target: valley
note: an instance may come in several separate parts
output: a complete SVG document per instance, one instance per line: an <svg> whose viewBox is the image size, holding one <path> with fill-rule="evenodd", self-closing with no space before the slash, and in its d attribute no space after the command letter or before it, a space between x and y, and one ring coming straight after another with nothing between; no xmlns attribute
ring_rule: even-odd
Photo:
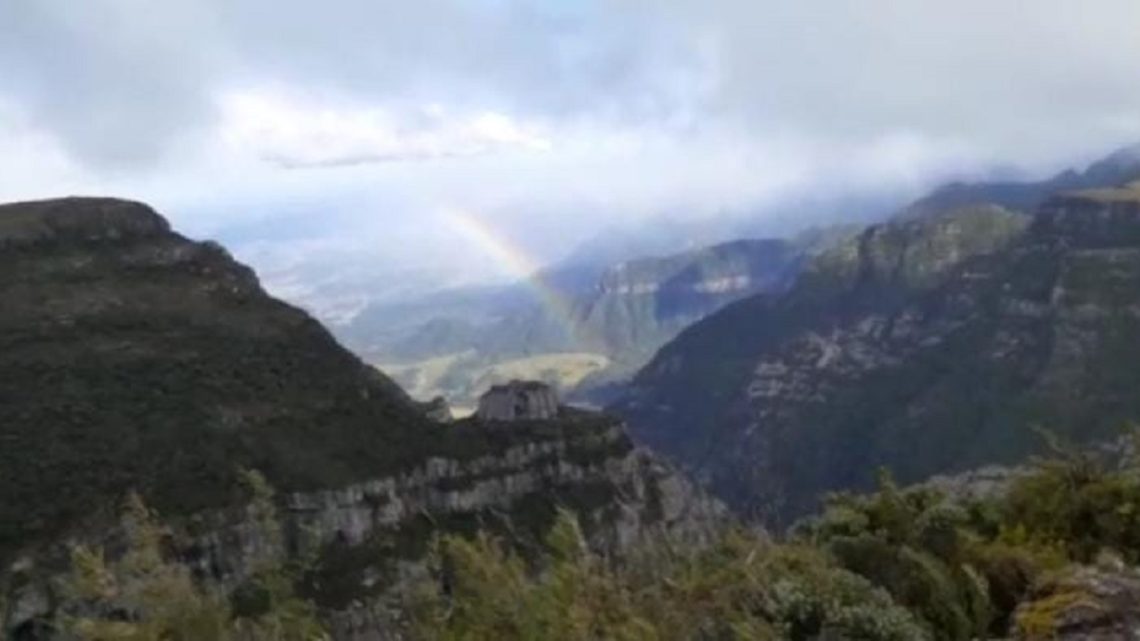
<svg viewBox="0 0 1140 641"><path fill-rule="evenodd" d="M345 344L390 375L421 401L440 395L456 408L470 407L477 396L491 384L515 378L534 378L553 383L578 403L597 404L609 398L608 388L629 376L648 361L652 354L688 325L734 301L759 293L781 291L790 285L807 259L856 231L848 225L806 231L791 239L738 240L672 255L639 258L592 268L556 266L512 287L434 294L423 300L368 307L348 326L332 328Z"/></svg>
<svg viewBox="0 0 1140 641"><path fill-rule="evenodd" d="M605 372L611 363L605 355L580 352L560 353L548 353L499 361L490 360L473 349L458 353L435 357L412 363L378 363L377 367L389 375L415 398L428 399L439 397L446 399L454 416L463 417L472 413L479 396L493 385L514 380L540 380L563 390L575 390L584 380Z"/></svg>
<svg viewBox="0 0 1140 641"><path fill-rule="evenodd" d="M664 2L525 0L165 0L0 0L0 641L1140 641L1140 1L671 0Z"/></svg>
<svg viewBox="0 0 1140 641"><path fill-rule="evenodd" d="M499 607L480 601L506 584L484 585L467 596L436 592L441 557L474 582L483 568L510 574L523 559L563 570L652 610L674 597L639 602L632 595L659 585L615 570L608 560L625 559L652 574L681 571L661 549L682 550L701 572L760 553L774 567L724 578L721 587L767 598L761 610L738 611L730 592L717 592L721 606L757 631L790 624L854 634L873 626L872 639L959 641L1007 631L1020 641L1070 624L1103 631L1135 619L1132 522L1088 525L1068 512L1038 514L1038 495L1059 473L1084 475L1064 501L1097 501L1106 486L1128 502L1136 495L1125 425L1140 413L1137 397L1140 183L1126 182L1052 194L1031 213L991 202L892 218L857 231L817 235L827 242L741 241L672 257L629 261L604 272L594 293L577 301L573 327L520 312L475 329L479 342L493 336L502 351L479 349L441 320L427 321L420 361L414 341L405 345L407 362L370 363L346 350L311 316L266 294L253 273L216 244L189 240L144 203L75 198L0 205L0 294L13 303L0 312L0 436L6 445L0 470L0 555L5 627L14 638L55 641L51 629L64 614L101 626L107 613L73 601L60 586L76 550L107 550L117 582L151 581L117 566L145 553L159 558L187 594L231 594L210 606L248 631L294 615L272 609L249 611L238 597L253 589L274 590L307 615L291 624L325 630L337 641L387 640L408 632L431 640L461 619L416 619L431 602L438 608L470 597L482 613ZM798 584L811 603L838 598L852 615L803 620L764 585ZM164 546L116 556L115 543L152 515ZM1026 557L1011 584L1004 565L1034 553L1037 538L1006 540L1012 526L1065 542L1057 557ZM1080 611L1049 600L1073 590L1094 590L1111 616L1089 621ZM583 396L557 397L590 384L607 389L606 412L581 409ZM936 601L908 593L907 581L929 581L963 591ZM543 574L513 578L517 599L546 598ZM697 608L669 627L683 639L712 615ZM1112 546L1112 564L1096 556L1101 544ZM125 495L131 499L119 526L115 514ZM957 536L951 549L927 537ZM124 598L99 594L112 610ZM583 343L599 351L558 351ZM515 626L528 614L502 614Z"/></svg>

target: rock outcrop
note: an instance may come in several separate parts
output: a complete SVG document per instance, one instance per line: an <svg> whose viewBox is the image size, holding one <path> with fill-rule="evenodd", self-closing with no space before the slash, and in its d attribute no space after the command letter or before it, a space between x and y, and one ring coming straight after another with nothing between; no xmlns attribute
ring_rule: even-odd
<svg viewBox="0 0 1140 641"><path fill-rule="evenodd" d="M1018 607L1014 617L1015 622L1012 636L1017 641L1055 640L1060 641L1134 641L1140 639L1140 571L1126 568L1117 561L1117 567L1073 567L1044 582L1035 588L1028 601Z"/></svg>
<svg viewBox="0 0 1140 641"><path fill-rule="evenodd" d="M502 385L494 385L480 397L476 415L481 421L519 421L555 419L558 415L560 403L556 392L551 386L541 382L514 380Z"/></svg>
<svg viewBox="0 0 1140 641"><path fill-rule="evenodd" d="M265 294L254 275L216 244L191 241L171 231L165 220L144 204L108 199L66 199L0 206L0 442L0 602L7 603L7 625L31 639L44 638L38 621L50 615L55 600L52 586L69 542L114 542L115 511L125 493L138 490L175 528L170 546L200 579L229 589L241 583L257 559L316 555L317 561L302 587L343 639L384 639L383 588L399 586L405 573L413 573L432 533L492 528L522 544L540 539L559 505L578 509L593 545L614 550L661 529L697 536L724 512L667 467L633 447L619 422L606 416L562 409L555 420L516 421L509 430L488 430L470 420L444 424L441 408L416 404L387 378L339 346L315 319ZM237 481L239 468L259 469L279 491L284 543L276 547L260 537Z"/></svg>

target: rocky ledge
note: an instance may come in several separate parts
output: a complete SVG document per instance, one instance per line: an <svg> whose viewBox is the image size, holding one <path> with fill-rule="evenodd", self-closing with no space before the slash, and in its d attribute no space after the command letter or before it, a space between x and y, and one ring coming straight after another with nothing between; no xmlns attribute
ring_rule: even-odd
<svg viewBox="0 0 1140 641"><path fill-rule="evenodd" d="M392 603L412 581L425 576L422 561L434 534L490 530L523 549L536 545L561 507L577 512L592 547L611 557L639 543L662 534L699 544L730 520L724 507L693 486L673 468L647 452L633 447L620 424L597 415L583 413L549 423L543 433L523 432L525 438L497 453L468 459L433 457L407 472L328 490L282 494L277 503L282 540L267 539L252 507L212 510L172 520L170 548L202 581L228 591L238 588L262 562L315 558L301 590L321 607L322 615L338 641L381 641L399 638ZM11 631L37 629L36 622L50 620L60 591L58 580L67 550L78 543L113 546L118 534L111 528L97 535L87 532L15 561L4 574L9 587L7 620ZM452 425L455 430L485 430L489 426L471 418Z"/></svg>

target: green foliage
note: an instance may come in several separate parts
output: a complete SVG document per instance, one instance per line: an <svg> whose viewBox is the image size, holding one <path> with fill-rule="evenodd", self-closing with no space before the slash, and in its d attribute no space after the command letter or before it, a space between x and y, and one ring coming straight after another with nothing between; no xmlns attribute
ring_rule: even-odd
<svg viewBox="0 0 1140 641"><path fill-rule="evenodd" d="M1075 606L1082 606L1093 609L1098 609L1102 607L1091 596L1079 591L1068 591L1055 594L1028 604L1025 608L1018 612L1015 621L1015 628L1021 637L1033 641L1044 641L1056 638L1056 629L1057 617L1060 612Z"/></svg>
<svg viewBox="0 0 1140 641"><path fill-rule="evenodd" d="M1035 460L1033 471L1019 477L1001 498L956 502L925 486L900 490L886 472L880 472L878 491L867 495L836 494L827 499L824 513L795 527L796 537L827 550L841 567L856 573L888 591L895 601L922 619L936 640L960 641L1009 630L1012 624L1037 631L1062 597L1027 609L1018 621L1012 621L1013 612L1035 585L1071 563L1089 563L1099 556L1109 558L1118 555L1133 563L1140 559L1140 469L1133 454L1126 454L1123 464L1112 464L1104 457L1071 449L1050 433L1042 433L1053 456Z"/></svg>
<svg viewBox="0 0 1140 641"><path fill-rule="evenodd" d="M161 641L190 641L207 638L223 639L229 629L229 614L222 596L197 589L187 567L164 561L162 549L164 532L152 513L136 494L131 494L124 507L123 526L129 545L127 553L115 563L108 563L101 550L79 547L72 554L73 573L66 592L73 601L72 610L86 613L71 616L64 622L68 631L85 641Z"/></svg>
<svg viewBox="0 0 1140 641"><path fill-rule="evenodd" d="M72 551L72 571L65 583L62 625L68 633L84 641L199 641L206 639L222 641L319 641L327 638L311 604L294 597L289 573L267 561L259 563L247 585L259 595L258 606L243 612L233 607L222 592L201 586L192 576L188 567L168 558L164 550L168 533L156 516L135 493L129 496L124 506L122 522L128 549L120 558L109 562L101 549L79 546ZM258 473L243 474L255 494L250 509L265 541L279 535L270 487Z"/></svg>
<svg viewBox="0 0 1140 641"><path fill-rule="evenodd" d="M740 640L802 641L835 638L869 641L966 641L1016 630L1025 638L1049 638L1056 615L1085 597L1077 588L1041 590L1069 564L1097 561L1109 565L1138 558L1138 525L1124 507L1140 499L1137 461L1126 455L1123 468L1061 447L1050 437L1055 456L1041 460L998 499L955 501L928 487L901 488L881 469L876 493L830 495L821 515L797 525L783 543L750 531L727 531L705 546L684 545L665 537L627 550L619 560L600 555L589 547L583 525L570 510L556 509L533 525L543 542L523 544L509 529L493 531L477 522L409 531L405 547L428 539L432 532L451 532L421 545L415 557L425 554L430 577L404 597L403 614L413 638L435 641L703 641ZM224 641L308 641L325 638L313 603L298 596L293 589L313 566L306 560L278 565L283 542L271 486L259 473L242 472L261 555L247 580L228 596L196 584L185 567L166 557L167 533L135 494L127 502L122 523L129 550L112 563L98 549L76 548L66 594L64 626L78 638L96 641L220 639ZM342 568L367 567L369 555L393 553L391 548L374 546L350 549Z"/></svg>
<svg viewBox="0 0 1140 641"><path fill-rule="evenodd" d="M964 549L967 537L961 529L967 518L965 512L946 503L938 493L924 489L900 490L886 471L879 471L879 491L867 496L840 495L829 497L828 507L820 518L799 528L800 535L829 551L841 566L866 578L887 590L898 603L908 608L925 622L935 640L956 641L974 638L985 632L992 619L987 586L968 560Z"/></svg>
<svg viewBox="0 0 1140 641"><path fill-rule="evenodd" d="M561 512L548 536L546 555L522 558L485 534L472 539L445 536L435 547L434 563L442 583L424 585L412 611L419 638L476 641L484 639L638 639L699 641L709 639L930 639L934 641L968 641L1018 630L1027 638L1048 638L1055 614L1082 595L1058 592L1027 604L1028 595L1070 564L1118 556L1134 561L1140 553L1140 528L1128 506L1140 501L1140 466L1128 456L1122 469L1065 448L1048 436L1053 456L1039 461L1000 498L956 501L927 486L901 489L884 469L878 473L878 491L865 495L843 494L829 496L822 514L796 525L789 541L780 544L747 532L729 532L710 546L696 549L666 542L640 547L616 567L588 551L573 516Z"/></svg>
<svg viewBox="0 0 1140 641"><path fill-rule="evenodd" d="M1140 478L1134 472L1110 470L1107 463L1091 454L1058 449L1055 459L1037 461L1037 472L1022 479L1013 486L1005 503L1007 522L1014 524L1027 539L1040 544L1054 544L1062 546L1068 556L1077 561L1091 562L1104 547L1115 550L1132 562L1140 561Z"/></svg>
<svg viewBox="0 0 1140 641"><path fill-rule="evenodd" d="M472 540L446 536L436 544L435 565L442 581L423 585L412 609L418 639L475 641L503 639L573 641L599 640L810 639L826 633L852 639L913 641L929 638L909 613L895 605L885 592L873 588L864 579L838 568L816 549L796 545L778 546L750 533L728 533L714 546L698 550L661 545L646 547L618 569L587 550L575 517L561 512L547 540L549 552L537 570L484 534Z"/></svg>

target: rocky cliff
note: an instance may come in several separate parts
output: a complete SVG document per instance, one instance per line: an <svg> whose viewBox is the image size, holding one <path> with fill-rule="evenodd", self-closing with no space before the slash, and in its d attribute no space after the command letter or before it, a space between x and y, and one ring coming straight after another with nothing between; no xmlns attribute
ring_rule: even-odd
<svg viewBox="0 0 1140 641"><path fill-rule="evenodd" d="M906 482L936 473L1020 459L1039 442L1029 427L1044 424L1078 441L1108 438L1140 413L1136 359L1140 336L1140 236L1132 189L1068 193L1046 203L1032 221L997 207L979 207L872 227L856 240L818 259L785 296L758 297L737 303L691 328L662 350L638 376L630 394L613 408L629 417L637 436L701 473L738 506L787 516L812 508L820 491L867 486L875 466L888 465Z"/></svg>
<svg viewBox="0 0 1140 641"><path fill-rule="evenodd" d="M596 415L568 411L560 420L512 423L510 429L493 428L472 418L454 426L491 442L476 456L453 453L429 458L401 473L326 490L290 493L281 497L278 514L283 540L267 540L256 513L240 505L203 511L173 519L168 546L203 582L229 590L239 589L260 563L305 559L311 564L299 587L304 597L314 600L336 640L374 641L399 638L398 602L405 588L425 575L422 562L434 533L491 531L524 551L537 549L560 508L576 511L593 549L616 556L640 542L664 533L698 545L729 520L723 505L695 489L681 474L649 453L633 448L620 424ZM37 622L51 620L55 603L63 596L56 581L68 547L76 542L115 546L115 528L76 531L64 540L17 559L1 576L9 604L5 619L13 631L37 629Z"/></svg>
<svg viewBox="0 0 1140 641"><path fill-rule="evenodd" d="M172 547L205 580L229 587L239 584L255 559L265 556L317 556L303 590L320 604L342 638L379 638L374 598L420 555L432 532L493 527L524 542L538 539L559 505L580 509L596 546L618 549L631 539L661 528L699 535L705 517L716 520L721 511L663 464L634 449L619 423L603 416L564 410L552 421L514 421L504 430L474 420L444 424L430 419L395 384L342 349L319 324L304 313L264 294L253 274L216 245L191 241L171 231L166 221L144 204L105 199L65 199L0 206L0 449L0 584L8 594L8 625L26 634L53 608L53 580L67 541L100 541L111 532L115 507L128 490L136 490L177 526ZM280 519L287 535L282 549L268 549L257 537L236 481L239 468L260 469L281 492Z"/></svg>
<svg viewBox="0 0 1140 641"><path fill-rule="evenodd" d="M597 290L577 303L576 320L580 334L593 344L593 349L608 355L627 368L640 366L661 346L688 325L731 302L755 293L781 291L791 283L805 260L805 251L790 241L768 239L735 241L672 256L640 259L619 264L607 270L599 280Z"/></svg>

